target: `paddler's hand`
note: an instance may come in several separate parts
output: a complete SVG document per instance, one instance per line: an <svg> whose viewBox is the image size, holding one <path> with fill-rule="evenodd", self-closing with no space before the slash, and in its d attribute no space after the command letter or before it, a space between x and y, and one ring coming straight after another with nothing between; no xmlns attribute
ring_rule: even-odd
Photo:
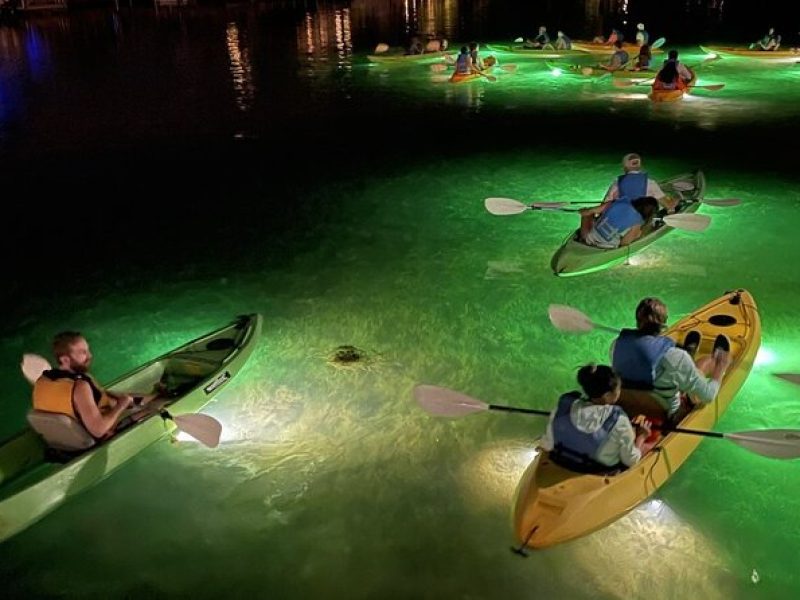
<svg viewBox="0 0 800 600"><path fill-rule="evenodd" d="M578 213L582 216L596 216L596 210L593 206L592 208L587 208L579 209Z"/></svg>
<svg viewBox="0 0 800 600"><path fill-rule="evenodd" d="M649 420L643 415L637 415L632 421L637 437L649 437L651 430L651 424Z"/></svg>

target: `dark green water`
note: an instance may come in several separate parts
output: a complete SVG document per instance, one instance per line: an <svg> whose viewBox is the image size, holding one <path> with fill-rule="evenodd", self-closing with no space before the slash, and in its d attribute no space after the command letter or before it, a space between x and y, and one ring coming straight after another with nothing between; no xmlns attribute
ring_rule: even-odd
<svg viewBox="0 0 800 600"><path fill-rule="evenodd" d="M800 251L795 241L799 195L793 155L781 148L797 136L800 72L792 63L765 67L727 58L702 68L701 83L726 83L723 91L698 93L673 106L653 106L640 90L552 74L538 62L501 55L517 72L459 87L440 82L428 66L374 67L365 60L377 34L365 32L366 10L353 5L349 18L333 9L296 13L240 9L86 16L32 20L22 29L0 30L8 41L3 76L6 97L2 169L9 184L0 374L8 389L0 410L1 437L22 427L30 393L17 367L21 352L47 353L51 334L66 327L84 330L95 353L95 372L103 381L246 311L265 315L263 339L243 372L206 411L224 423L224 443L213 452L188 441L156 444L111 477L0 546L2 584L12 597L509 598L796 598L800 589L795 557L800 549L798 464L759 457L722 440L705 440L687 463L652 499L604 530L522 560L510 554L510 500L544 422L534 417L480 414L453 421L433 419L415 405L410 390L419 382L447 386L491 402L547 409L573 384L575 366L605 359L610 338L600 332L577 338L557 333L546 319L548 303L572 304L604 324L627 326L640 297L658 295L676 319L729 289L747 287L761 307L762 355L718 427L719 432L799 426L800 389L774 379L772 372L800 371L796 320ZM576 220L562 212L493 217L483 209L484 197L501 196L527 201L598 199L627 151L642 151L648 172L660 179L697 167L706 171L709 198L742 198L739 208L701 208L713 221L705 234L673 232L625 266L569 280L552 276L548 260ZM371 358L362 368L336 369L326 359L343 343L368 350ZM688 65L705 58L697 46L680 48ZM281 62L273 57L286 43L299 50Z"/></svg>

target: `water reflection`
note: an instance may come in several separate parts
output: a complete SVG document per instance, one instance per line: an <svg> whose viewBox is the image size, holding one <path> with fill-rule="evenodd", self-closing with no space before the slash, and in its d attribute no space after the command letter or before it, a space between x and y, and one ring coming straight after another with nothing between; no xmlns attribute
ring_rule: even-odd
<svg viewBox="0 0 800 600"><path fill-rule="evenodd" d="M229 22L226 29L226 42L230 64L230 68L235 96L235 102L238 109L243 112L251 111L257 90L254 82L252 65L250 57L250 50L246 44L246 40L240 39L240 33L238 25L234 22Z"/></svg>

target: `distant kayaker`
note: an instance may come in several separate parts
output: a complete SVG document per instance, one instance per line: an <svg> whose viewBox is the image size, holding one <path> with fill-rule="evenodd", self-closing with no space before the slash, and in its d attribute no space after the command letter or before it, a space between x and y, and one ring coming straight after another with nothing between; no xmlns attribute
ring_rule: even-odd
<svg viewBox="0 0 800 600"><path fill-rule="evenodd" d="M645 44L640 47L639 53L631 69L634 71L649 70L650 65L652 60L652 56L651 51L649 45Z"/></svg>
<svg viewBox="0 0 800 600"><path fill-rule="evenodd" d="M483 71L486 67L483 60L479 57L479 44L473 41L469 43L469 50L470 56L472 63L473 68L479 71Z"/></svg>
<svg viewBox="0 0 800 600"><path fill-rule="evenodd" d="M425 46L425 52L444 52L448 47L448 41L442 34L428 33L428 39Z"/></svg>
<svg viewBox="0 0 800 600"><path fill-rule="evenodd" d="M771 27L766 35L760 40L754 43L750 44L749 48L766 51L776 51L780 46L781 36L775 33L775 29Z"/></svg>
<svg viewBox="0 0 800 600"><path fill-rule="evenodd" d="M615 201L620 200L628 201L647 196L655 198L663 208L669 211L673 210L678 202L664 193L656 181L650 178L646 172L642 170L642 159L640 155L635 153L627 153L622 160L623 175L618 176L609 187L601 203L581 210L581 237L585 237L591 229L595 219Z"/></svg>
<svg viewBox="0 0 800 600"><path fill-rule="evenodd" d="M611 347L612 365L623 381L623 391L621 405L631 414L643 414L654 417L661 413L676 421L681 419L693 406L690 401L682 407L682 395L688 395L704 404L710 403L717 395L721 380L730 362L728 339L723 335L718 336L714 343L712 355L702 357L695 363L693 356L702 340L699 332L690 331L684 341L684 348L676 347L675 342L661 333L666 326L668 315L666 304L656 298L645 298L638 305L635 312L636 329L623 329Z"/></svg>
<svg viewBox="0 0 800 600"><path fill-rule="evenodd" d="M688 83L693 77L692 72L684 65L680 61L678 57L678 51L673 49L668 52L668 58L664 60L663 67L667 67L670 63L674 64L678 74L684 83Z"/></svg>
<svg viewBox="0 0 800 600"><path fill-rule="evenodd" d="M582 234L583 240L586 244L602 248L616 248L630 244L642 235L644 227L650 223L660 208L658 202L654 197L644 197L628 202L613 202L592 225L588 232Z"/></svg>
<svg viewBox="0 0 800 600"><path fill-rule="evenodd" d="M637 32L635 37L637 45L641 47L649 44L649 33L645 29L644 23L638 23L637 26Z"/></svg>
<svg viewBox="0 0 800 600"><path fill-rule="evenodd" d="M412 36L407 49L406 53L410 55L414 55L423 54L425 51L425 49L421 39L419 36Z"/></svg>
<svg viewBox="0 0 800 600"><path fill-rule="evenodd" d="M562 31L557 31L557 39L555 43L555 50L572 50L572 42L570 38Z"/></svg>
<svg viewBox="0 0 800 600"><path fill-rule="evenodd" d="M461 46L460 53L457 58L455 64L455 74L460 75L467 75L475 72L468 46Z"/></svg>
<svg viewBox="0 0 800 600"><path fill-rule="evenodd" d="M593 43L595 43L612 46L618 41L623 43L624 37L620 31L616 29L613 29L607 39L605 39L601 36L597 36L593 39Z"/></svg>
<svg viewBox="0 0 800 600"><path fill-rule="evenodd" d="M103 389L88 372L93 358L88 343L81 333L73 331L65 331L56 335L53 341L52 348L57 364L56 368L45 371L35 383L33 390L33 408L41 411L65 414L77 420L96 439L110 437L121 415L135 402L131 395L114 393ZM149 402L155 395L137 399L136 404Z"/></svg>
<svg viewBox="0 0 800 600"><path fill-rule="evenodd" d="M605 65L601 64L600 67L608 71L615 71L624 68L630 60L629 55L623 48L623 43L619 39L614 43L615 50L610 59L608 64Z"/></svg>
<svg viewBox="0 0 800 600"><path fill-rule="evenodd" d="M526 39L524 43L524 47L529 48L538 49L542 49L551 42L545 26L540 26L539 28L538 35L532 40Z"/></svg>
<svg viewBox="0 0 800 600"><path fill-rule="evenodd" d="M608 365L591 365L583 366L578 372L577 379L584 393L574 391L563 394L552 412L544 435L539 442L539 446L550 453L551 459L559 465L581 472L602 472L618 467L629 467L634 465L642 458L644 445L650 433L649 422L642 417L637 417L633 423L625 413L616 403L620 396L621 380Z"/></svg>

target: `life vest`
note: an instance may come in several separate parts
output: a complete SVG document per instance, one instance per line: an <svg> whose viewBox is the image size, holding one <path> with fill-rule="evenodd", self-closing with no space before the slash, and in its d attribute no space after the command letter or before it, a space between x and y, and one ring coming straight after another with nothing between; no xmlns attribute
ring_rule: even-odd
<svg viewBox="0 0 800 600"><path fill-rule="evenodd" d="M467 60L471 56L468 54L459 54L456 61L455 70L456 74L466 75L470 73L470 67Z"/></svg>
<svg viewBox="0 0 800 600"><path fill-rule="evenodd" d="M621 175L617 178L618 196L617 201L623 200L629 202L647 196L648 178L647 172L633 172Z"/></svg>
<svg viewBox="0 0 800 600"><path fill-rule="evenodd" d="M629 55L626 50L621 49L617 49L613 54L610 64L618 67L622 67L624 65L629 62Z"/></svg>
<svg viewBox="0 0 800 600"><path fill-rule="evenodd" d="M623 329L615 343L612 360L613 369L619 374L625 388L645 390L653 390L656 375L655 371L661 360L668 350L675 346L675 342L671 339L663 336L641 335L635 330Z"/></svg>
<svg viewBox="0 0 800 600"><path fill-rule="evenodd" d="M630 228L636 225L642 225L644 220L637 210L628 202L618 200L611 203L610 207L604 211L593 227L593 237L601 239L596 240L601 247L618 247L621 239Z"/></svg>
<svg viewBox="0 0 800 600"><path fill-rule="evenodd" d="M560 396L552 425L554 448L550 455L554 462L571 469L583 472L591 472L601 470L607 470L613 468L599 463L593 458L609 437L610 433L623 411L620 406L614 406L609 415L600 428L590 433L579 430L572 422L570 415L573 404L581 399L581 394L577 392L569 392Z"/></svg>
<svg viewBox="0 0 800 600"><path fill-rule="evenodd" d="M34 385L33 394L33 408L42 411L65 414L79 421L80 419L75 411L73 403L73 395L75 382L79 380L87 381L91 387L94 400L98 407L102 409L110 406L110 398L94 380L90 375L75 373L68 371L53 369L44 372Z"/></svg>
<svg viewBox="0 0 800 600"><path fill-rule="evenodd" d="M647 45L649 42L649 34L647 31L641 30L643 31L639 31L636 35L636 39L640 46L643 45Z"/></svg>
<svg viewBox="0 0 800 600"><path fill-rule="evenodd" d="M541 33L534 38L534 42L537 44L544 45L550 42L548 33Z"/></svg>

